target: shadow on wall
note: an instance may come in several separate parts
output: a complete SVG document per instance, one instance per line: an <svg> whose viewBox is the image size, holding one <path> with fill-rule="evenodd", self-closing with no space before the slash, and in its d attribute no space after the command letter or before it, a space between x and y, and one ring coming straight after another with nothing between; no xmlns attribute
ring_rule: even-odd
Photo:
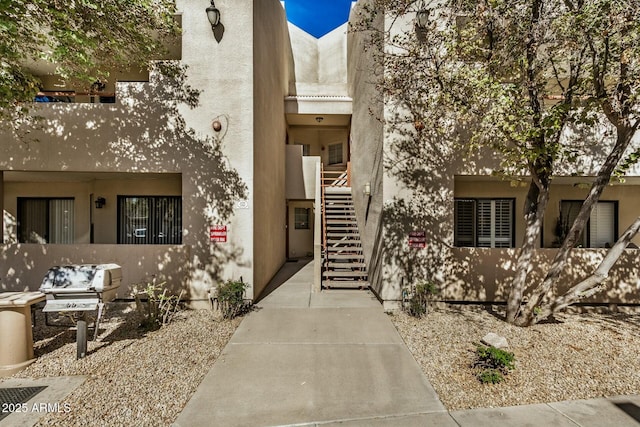
<svg viewBox="0 0 640 427"><path fill-rule="evenodd" d="M223 130L214 137L200 135L187 126L181 107L197 108L200 93L188 85L185 67L174 62L159 62L154 65L149 83L133 83L119 84L117 104L48 105L37 111L45 117L38 129L31 132L35 139L27 143L15 139L10 142L12 152L21 152L23 158L10 164L0 164L3 169L114 172L182 172L183 222L183 247L157 245L150 249L145 245L6 245L0 248L0 289L35 289L49 266L64 263L122 261L130 270L122 269L131 284L157 275L159 280L167 280L175 288L188 286L189 298L203 299L211 284L221 280L221 273L226 264L245 265L249 263L241 247L228 243L224 246L210 244L207 225L227 222L234 214L234 201L246 198L247 188L236 170L232 169L221 150L229 122L222 116Z"/></svg>

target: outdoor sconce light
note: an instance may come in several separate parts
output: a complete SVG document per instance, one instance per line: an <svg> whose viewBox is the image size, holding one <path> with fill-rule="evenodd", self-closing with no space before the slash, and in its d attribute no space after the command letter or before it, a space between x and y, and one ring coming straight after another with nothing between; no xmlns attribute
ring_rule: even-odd
<svg viewBox="0 0 640 427"><path fill-rule="evenodd" d="M104 207L106 203L106 199L103 197L98 197L95 201L95 203L96 209L100 209Z"/></svg>
<svg viewBox="0 0 640 427"><path fill-rule="evenodd" d="M317 116L316 118L315 116L315 120L319 123L320 123L325 119L321 116Z"/></svg>
<svg viewBox="0 0 640 427"><path fill-rule="evenodd" d="M415 24L417 28L423 29L423 30L427 28L429 21L429 10L424 8L422 9L416 13L416 20Z"/></svg>
<svg viewBox="0 0 640 427"><path fill-rule="evenodd" d="M215 28L219 25L220 21L220 11L215 7L214 0L211 0L211 4L210 6L206 8L206 12L207 16L212 28L215 32Z"/></svg>
<svg viewBox="0 0 640 427"><path fill-rule="evenodd" d="M371 195L371 187L370 182L366 182L368 183L365 183L364 190L363 192L365 197L370 197Z"/></svg>

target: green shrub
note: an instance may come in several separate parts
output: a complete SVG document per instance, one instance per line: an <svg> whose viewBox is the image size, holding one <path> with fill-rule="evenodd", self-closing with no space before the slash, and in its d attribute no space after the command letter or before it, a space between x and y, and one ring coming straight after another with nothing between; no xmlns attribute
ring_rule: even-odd
<svg viewBox="0 0 640 427"><path fill-rule="evenodd" d="M477 377L483 383L498 383L502 382L509 371L515 368L515 357L513 353L493 347L476 344L476 358L472 366L478 370Z"/></svg>
<svg viewBox="0 0 640 427"><path fill-rule="evenodd" d="M232 319L246 312L249 306L245 303L244 294L247 287L247 284L241 281L235 281L229 280L218 288L217 292L218 302L222 314L225 319Z"/></svg>
<svg viewBox="0 0 640 427"><path fill-rule="evenodd" d="M184 291L180 292L179 296L173 295L169 295L165 286L166 282L156 283L155 279L143 286L141 285L134 285L132 293L135 300L137 312L142 316L141 327L148 329L156 329L170 323L180 308L180 301Z"/></svg>
<svg viewBox="0 0 640 427"><path fill-rule="evenodd" d="M414 317L420 318L428 313L428 306L434 295L436 295L439 291L435 284L426 281L416 284L414 290L410 294L405 291L403 300L405 300L404 307L408 314Z"/></svg>

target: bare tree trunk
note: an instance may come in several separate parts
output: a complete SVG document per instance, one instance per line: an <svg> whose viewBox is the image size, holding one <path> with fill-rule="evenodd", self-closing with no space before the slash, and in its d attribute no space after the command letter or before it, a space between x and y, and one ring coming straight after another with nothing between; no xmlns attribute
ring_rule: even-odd
<svg viewBox="0 0 640 427"><path fill-rule="evenodd" d="M512 282L507 303L507 322L514 323L515 319L518 317L531 261L539 240L545 211L549 200L549 189L547 184L542 190L532 179L528 192L524 211L525 224L526 224L524 241L520 250L516 265L516 274Z"/></svg>
<svg viewBox="0 0 640 427"><path fill-rule="evenodd" d="M627 127L618 127L616 143L599 172L592 186L588 196L584 202L578 215L564 241L553 260L551 267L541 285L531 295L519 318L515 319L515 324L522 326L528 326L542 319L540 315L536 317L534 311L539 310L546 311L547 306L552 306L552 292L555 287L566 264L569 254L574 247L583 231L590 216L591 212L609 181L614 170L620 161L634 134L634 129Z"/></svg>
<svg viewBox="0 0 640 427"><path fill-rule="evenodd" d="M535 320L542 320L574 303L580 300L591 296L599 292L603 289L602 283L608 276L610 270L618 260L631 240L640 231L640 217L638 217L627 229L611 249L608 250L606 255L592 275L575 285L563 295L555 299L551 305L542 309L535 317Z"/></svg>

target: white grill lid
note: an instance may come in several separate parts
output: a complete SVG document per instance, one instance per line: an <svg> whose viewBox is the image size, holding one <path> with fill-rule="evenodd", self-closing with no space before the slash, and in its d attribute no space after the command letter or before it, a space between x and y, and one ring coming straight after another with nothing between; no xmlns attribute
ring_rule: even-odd
<svg viewBox="0 0 640 427"><path fill-rule="evenodd" d="M116 264L99 264L95 265L83 264L78 265L56 266L49 269L41 284L40 291L44 293L67 293L90 292L104 292L119 287L122 278L121 267Z"/></svg>

